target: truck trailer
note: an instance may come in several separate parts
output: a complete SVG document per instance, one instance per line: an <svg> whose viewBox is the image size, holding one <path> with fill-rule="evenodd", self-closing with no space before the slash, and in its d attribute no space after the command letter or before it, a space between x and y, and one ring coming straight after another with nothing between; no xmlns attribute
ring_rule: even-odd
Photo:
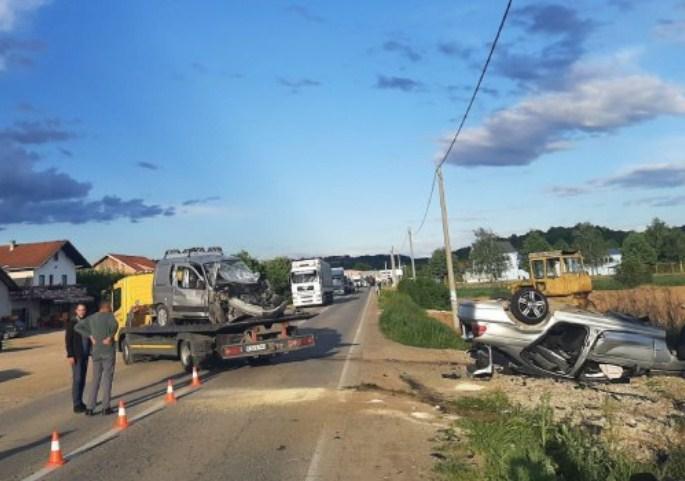
<svg viewBox="0 0 685 481"><path fill-rule="evenodd" d="M251 277L243 264L237 266L233 257L222 260L214 277L205 276L212 266L216 272L216 256L223 256L215 249L209 252L199 248L165 254L165 259L173 259L173 262L160 263L154 274L136 274L125 277L114 284L112 292L112 309L119 326L116 342L126 364L131 364L142 358L157 357L171 357L179 359L183 367L187 371L211 359L254 359L272 356L314 346L316 341L313 335L299 335L293 322L313 317L313 315L295 310L290 312L279 309L255 311L248 302L254 299L259 280L257 275ZM229 277L237 272L240 278L222 282L218 276ZM222 295L219 299L214 289ZM160 281L161 274L165 282Z"/></svg>
<svg viewBox="0 0 685 481"><path fill-rule="evenodd" d="M291 268L291 289L294 307L324 305L329 304L333 302L333 289L332 274L330 265L321 259L311 259L305 260L293 261Z"/></svg>

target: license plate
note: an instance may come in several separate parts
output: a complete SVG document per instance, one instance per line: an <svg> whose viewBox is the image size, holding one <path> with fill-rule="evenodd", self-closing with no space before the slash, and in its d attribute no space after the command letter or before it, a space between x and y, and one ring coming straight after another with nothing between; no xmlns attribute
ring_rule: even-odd
<svg viewBox="0 0 685 481"><path fill-rule="evenodd" d="M245 346L245 352L253 352L266 350L267 345L263 343L261 344L249 345Z"/></svg>

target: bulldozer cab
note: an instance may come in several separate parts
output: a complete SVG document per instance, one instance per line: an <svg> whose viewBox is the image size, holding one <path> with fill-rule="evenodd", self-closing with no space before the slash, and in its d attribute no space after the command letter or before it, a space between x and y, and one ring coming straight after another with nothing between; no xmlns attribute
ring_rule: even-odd
<svg viewBox="0 0 685 481"><path fill-rule="evenodd" d="M533 287L549 297L558 297L584 295L592 291L592 284L590 276L585 270L581 253L577 251L560 251L539 252L529 254L529 271L530 277L527 285Z"/></svg>

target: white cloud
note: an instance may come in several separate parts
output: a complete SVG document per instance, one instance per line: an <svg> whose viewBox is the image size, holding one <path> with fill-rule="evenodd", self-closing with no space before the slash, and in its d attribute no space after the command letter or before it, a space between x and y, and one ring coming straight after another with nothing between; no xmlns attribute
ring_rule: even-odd
<svg viewBox="0 0 685 481"><path fill-rule="evenodd" d="M654 29L654 33L659 37L677 43L685 43L685 20L679 20L663 19L658 22Z"/></svg>
<svg viewBox="0 0 685 481"><path fill-rule="evenodd" d="M19 18L23 15L31 12L48 3L51 0L0 0L0 32L9 32L14 28Z"/></svg>
<svg viewBox="0 0 685 481"><path fill-rule="evenodd" d="M680 86L666 82L655 76L642 73L607 74L606 70L596 69L601 75L593 74L586 66L580 65L568 71L564 87L528 96L515 105L498 111L486 119L481 126L463 131L447 162L465 167L527 165L545 154L569 148L577 137L594 133L609 133L624 127L665 115L685 115L685 90Z"/></svg>

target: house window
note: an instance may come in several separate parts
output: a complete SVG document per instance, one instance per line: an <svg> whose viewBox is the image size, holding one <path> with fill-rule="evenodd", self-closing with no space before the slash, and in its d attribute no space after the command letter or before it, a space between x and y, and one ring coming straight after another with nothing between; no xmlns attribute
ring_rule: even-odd
<svg viewBox="0 0 685 481"><path fill-rule="evenodd" d="M68 278L66 274L63 274L62 277L62 284L63 286L67 286L68 282Z"/></svg>
<svg viewBox="0 0 685 481"><path fill-rule="evenodd" d="M49 285L52 286L53 284L53 276L51 273L49 276Z"/></svg>
<svg viewBox="0 0 685 481"><path fill-rule="evenodd" d="M39 286L45 286L45 275L41 275L43 274L39 275Z"/></svg>
<svg viewBox="0 0 685 481"><path fill-rule="evenodd" d="M58 261L59 259L59 251L54 254L53 259L54 261Z"/></svg>

